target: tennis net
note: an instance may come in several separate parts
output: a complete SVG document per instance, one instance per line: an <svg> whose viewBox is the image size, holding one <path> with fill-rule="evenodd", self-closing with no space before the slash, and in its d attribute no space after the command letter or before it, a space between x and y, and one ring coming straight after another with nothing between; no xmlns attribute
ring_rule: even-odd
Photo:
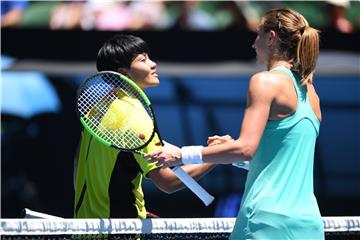
<svg viewBox="0 0 360 240"><path fill-rule="evenodd" d="M173 239L179 240L187 239L191 240L200 239L213 239L220 240L228 238L233 228L235 222L235 218L192 218L188 219L178 218L161 218L157 219L147 219L143 220L137 219L0 219L1 224L0 231L1 239L11 240L16 239L46 239L50 240L61 239L158 239ZM323 217L326 239L360 239L360 217Z"/></svg>

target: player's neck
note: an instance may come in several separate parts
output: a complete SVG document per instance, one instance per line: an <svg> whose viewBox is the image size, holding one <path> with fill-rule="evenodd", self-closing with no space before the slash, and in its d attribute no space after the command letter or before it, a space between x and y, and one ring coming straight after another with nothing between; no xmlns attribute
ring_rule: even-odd
<svg viewBox="0 0 360 240"><path fill-rule="evenodd" d="M284 60L278 60L274 61L271 61L268 65L268 70L269 70L276 67L284 67L288 69L291 69L293 65L288 61Z"/></svg>

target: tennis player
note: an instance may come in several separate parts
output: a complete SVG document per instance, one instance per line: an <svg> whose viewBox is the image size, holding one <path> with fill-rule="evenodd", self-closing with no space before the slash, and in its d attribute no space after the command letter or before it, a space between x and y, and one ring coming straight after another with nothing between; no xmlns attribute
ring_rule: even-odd
<svg viewBox="0 0 360 240"><path fill-rule="evenodd" d="M106 146L94 138L84 129L81 134L81 139L78 153L75 159L75 189L74 218L146 218L147 214L142 186L143 177L151 179L158 188L167 193L171 193L185 187L169 168L160 168L154 163L150 163L139 154L121 151ZM147 43L140 38L132 35L118 34L113 37L104 44L99 51L97 58L97 71L114 71L124 74L135 82L143 90L149 87L156 87L159 83L158 74L156 70L156 63L149 58ZM184 166L185 171L191 176L198 179L212 169L214 164ZM126 110L126 104L135 104L129 99L124 102L115 102L108 112L116 114ZM142 152L153 152L160 148L157 135L150 144ZM103 125L109 128L118 128L122 123L120 118L113 121L106 120ZM138 124L140 129L143 124L143 119L136 119L140 121L132 124ZM176 147L170 144L165 143L164 149Z"/></svg>
<svg viewBox="0 0 360 240"><path fill-rule="evenodd" d="M190 146L170 150L165 148L145 156L150 158L155 157L159 165L170 166L193 163L219 163L228 164L243 160L250 160L250 168L247 177L245 190L240 209L231 239L324 239L324 232L322 220L316 199L313 192L313 167L315 143L318 135L321 118L319 98L312 83L319 51L319 35L317 30L309 26L307 20L296 11L288 9L276 9L268 12L263 16L257 31L257 36L253 46L256 52L258 62L267 66L267 71L257 73L250 78L249 85L247 103L239 138L210 147Z"/></svg>

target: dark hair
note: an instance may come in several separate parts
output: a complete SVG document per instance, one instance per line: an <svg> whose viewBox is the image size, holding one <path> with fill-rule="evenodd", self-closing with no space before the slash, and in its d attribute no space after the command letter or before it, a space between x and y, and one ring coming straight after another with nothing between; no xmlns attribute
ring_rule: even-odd
<svg viewBox="0 0 360 240"><path fill-rule="evenodd" d="M319 35L318 30L310 27L306 19L299 13L290 9L274 9L269 11L268 11L262 19L261 25L265 32L272 30L278 33L280 44L280 53L289 60L293 60L294 64L293 70L298 73L301 78L301 83L304 84L308 82L312 82L312 76L315 69L317 60L319 53Z"/></svg>
<svg viewBox="0 0 360 240"><path fill-rule="evenodd" d="M96 66L98 71L113 71L118 72L120 68L130 68L131 61L139 54L148 53L148 47L146 42L142 38L131 35L123 34L117 34L110 39L106 42L102 46L98 53Z"/></svg>

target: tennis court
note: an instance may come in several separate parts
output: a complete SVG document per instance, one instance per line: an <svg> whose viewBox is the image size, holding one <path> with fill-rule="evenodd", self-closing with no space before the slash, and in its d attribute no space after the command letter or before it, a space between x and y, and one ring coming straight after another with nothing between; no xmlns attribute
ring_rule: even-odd
<svg viewBox="0 0 360 240"><path fill-rule="evenodd" d="M96 72L95 61L99 44L116 32L121 32L118 14L110 15L120 8L123 1L114 1L113 9L96 8L110 14L106 21L96 24L89 18L70 27L66 22L94 14L86 11L93 8L88 6L92 1L72 2L56 1L52 3L33 1L24 4L24 17L17 26L2 27L1 82L1 188L0 239L207 239L228 239L233 229L245 188L246 171L231 166L219 165L198 183L216 198L210 206L205 206L188 188L169 195L158 190L151 181L144 180L142 184L146 200L146 208L161 217L143 220L137 219L74 219L73 161L81 130L81 124L75 112L76 91L86 77ZM129 29L132 34L141 36L148 41L159 72L160 86L146 92L154 107L163 139L178 146L206 144L207 136L229 134L237 137L246 104L246 91L250 76L261 69L255 63L255 53L251 46L256 36L255 30L241 25L231 25L231 15L228 11L236 9L245 14L244 19L276 5L288 6L298 10L321 32L321 49L314 82L321 100L323 119L315 148L314 171L314 190L323 220L326 239L360 239L360 147L360 70L359 66L360 2L344 1L353 28L344 33L325 24L335 1L328 1L307 3L300 1L272 1L268 2L246 1L200 1L200 7L218 22L209 29L186 29L167 18L168 23L141 29ZM176 19L177 1L125 1L128 8L131 4L154 3L166 4L164 10ZM21 210L27 207L50 215L22 217ZM105 122L109 129L122 124L120 122ZM149 10L152 16L156 11L150 5L143 10ZM0 4L22 2L28 1L2 1ZM226 3L237 4L229 8ZM79 14L68 16L70 12ZM178 1L181 5L187 1Z"/></svg>

